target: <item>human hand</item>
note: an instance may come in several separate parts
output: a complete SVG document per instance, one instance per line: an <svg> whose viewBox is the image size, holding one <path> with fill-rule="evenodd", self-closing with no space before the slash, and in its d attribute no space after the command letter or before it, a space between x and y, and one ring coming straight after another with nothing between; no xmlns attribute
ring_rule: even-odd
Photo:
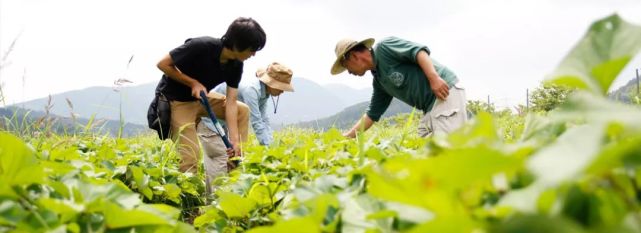
<svg viewBox="0 0 641 233"><path fill-rule="evenodd" d="M226 150L227 156L228 154L228 159L226 163L228 171L235 169L237 167L239 160L236 160L235 157L236 157L235 152L233 148L229 148Z"/></svg>
<svg viewBox="0 0 641 233"><path fill-rule="evenodd" d="M231 158L235 156L235 152L233 148L228 148L226 149L226 153L229 159L230 158Z"/></svg>
<svg viewBox="0 0 641 233"><path fill-rule="evenodd" d="M241 147L240 149L239 143L231 142L232 143L232 147L233 155L229 158L233 157L240 156L242 156Z"/></svg>
<svg viewBox="0 0 641 233"><path fill-rule="evenodd" d="M449 87L445 81L439 76L436 79L430 80L430 87L437 98L441 100L445 100L449 94Z"/></svg>
<svg viewBox="0 0 641 233"><path fill-rule="evenodd" d="M205 87L200 83L199 82L195 82L195 84L193 84L191 88L191 92L192 96L200 100L200 92L202 91L206 93L207 93L207 91Z"/></svg>
<svg viewBox="0 0 641 233"><path fill-rule="evenodd" d="M350 138L355 138L355 135L350 134L350 132L346 132L342 134L343 137Z"/></svg>
<svg viewBox="0 0 641 233"><path fill-rule="evenodd" d="M228 155L227 166L228 170L231 170L237 167L240 161L239 158L241 155L240 148L241 147L235 146L239 144L235 143L232 143L232 148L228 148L226 151L227 155Z"/></svg>

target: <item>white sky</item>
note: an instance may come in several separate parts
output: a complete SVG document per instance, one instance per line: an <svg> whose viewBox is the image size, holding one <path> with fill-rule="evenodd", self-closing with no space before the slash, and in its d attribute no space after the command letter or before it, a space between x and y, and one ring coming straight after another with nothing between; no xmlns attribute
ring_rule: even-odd
<svg viewBox="0 0 641 233"><path fill-rule="evenodd" d="M228 1L194 0L173 1L163 0L114 0L106 1L66 0L0 0L0 49L4 55L14 39L19 38L7 60L11 63L0 72L0 77L7 105L62 92L92 86L111 86L114 80L124 77L138 84L157 81L162 73L154 66L162 56L188 38L205 35L220 37L234 18L242 16L255 18L267 32L267 46L245 63L245 73L251 76L256 68L265 66L272 61L279 61L293 68L295 77L303 77L321 84L342 83L358 88L371 86L371 75L360 77L347 75L331 76L329 70L334 58L334 46L338 40L347 37L358 39L369 37L380 38L392 35L426 44L432 51L432 57L453 70L460 78L468 91L468 99L486 100L488 95L497 106L502 107L525 103L525 90L536 88L541 80L552 71L565 55L582 36L592 22L616 12L629 22L641 24L641 0L440 0L353 1L341 0L241 0ZM620 86L635 75L634 68L641 68L641 59L638 55L626 68L614 86ZM130 68L126 69L127 62L133 54L134 58Z"/></svg>

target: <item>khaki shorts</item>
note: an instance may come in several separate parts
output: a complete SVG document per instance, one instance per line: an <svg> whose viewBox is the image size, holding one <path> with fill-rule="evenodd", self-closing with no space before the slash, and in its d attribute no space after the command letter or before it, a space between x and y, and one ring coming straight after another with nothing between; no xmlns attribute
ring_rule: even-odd
<svg viewBox="0 0 641 233"><path fill-rule="evenodd" d="M455 84L454 87L450 88L448 97L443 101L437 99L431 111L426 113L422 118L419 124L418 131L419 136L424 137L434 134L449 133L461 127L467 120L466 102L467 102L464 88L459 84Z"/></svg>
<svg viewBox="0 0 641 233"><path fill-rule="evenodd" d="M206 186L208 194L213 193L213 188L211 184L217 177L227 174L227 163L228 157L226 153L226 147L223 142L221 137L215 132L210 129L201 121L197 126L197 134L204 152L204 165L206 180Z"/></svg>

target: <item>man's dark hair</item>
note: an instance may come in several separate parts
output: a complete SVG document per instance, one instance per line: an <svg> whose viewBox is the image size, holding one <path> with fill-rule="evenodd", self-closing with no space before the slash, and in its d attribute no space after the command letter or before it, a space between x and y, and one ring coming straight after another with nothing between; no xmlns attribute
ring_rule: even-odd
<svg viewBox="0 0 641 233"><path fill-rule="evenodd" d="M229 49L234 49L238 51L243 51L249 48L253 52L261 50L264 46L266 42L266 35L261 26L255 20L251 18L239 17L230 24L226 33L222 37L223 46Z"/></svg>
<svg viewBox="0 0 641 233"><path fill-rule="evenodd" d="M369 50L369 48L362 43L359 43L344 53L341 63L345 60L350 56L351 52L355 51L357 52Z"/></svg>
<svg viewBox="0 0 641 233"><path fill-rule="evenodd" d="M359 43L349 50L349 52L354 51L361 52L359 51L369 50L369 48L362 43Z"/></svg>

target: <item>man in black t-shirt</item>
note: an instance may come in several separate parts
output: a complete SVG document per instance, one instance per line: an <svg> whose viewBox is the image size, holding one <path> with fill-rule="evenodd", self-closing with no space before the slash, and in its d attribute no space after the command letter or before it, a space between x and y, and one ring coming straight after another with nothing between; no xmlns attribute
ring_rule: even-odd
<svg viewBox="0 0 641 233"><path fill-rule="evenodd" d="M164 74L156 89L156 93L162 94L170 101L171 113L170 133L173 141L177 143L177 148L181 158L180 170L184 172L195 172L198 166L200 149L196 133L196 125L202 116L207 116L206 110L201 106L199 93L204 90L208 95L208 100L215 115L226 121L229 129L229 137L234 149L227 150L230 156L240 156L240 143L246 141L248 132L248 107L237 100L237 90L243 70L243 62L265 46L266 34L258 23L254 19L241 17L232 22L227 31L221 38L201 37L187 39L184 44L172 50L159 61L157 66ZM209 91L222 82L227 83L227 91L225 96Z"/></svg>

